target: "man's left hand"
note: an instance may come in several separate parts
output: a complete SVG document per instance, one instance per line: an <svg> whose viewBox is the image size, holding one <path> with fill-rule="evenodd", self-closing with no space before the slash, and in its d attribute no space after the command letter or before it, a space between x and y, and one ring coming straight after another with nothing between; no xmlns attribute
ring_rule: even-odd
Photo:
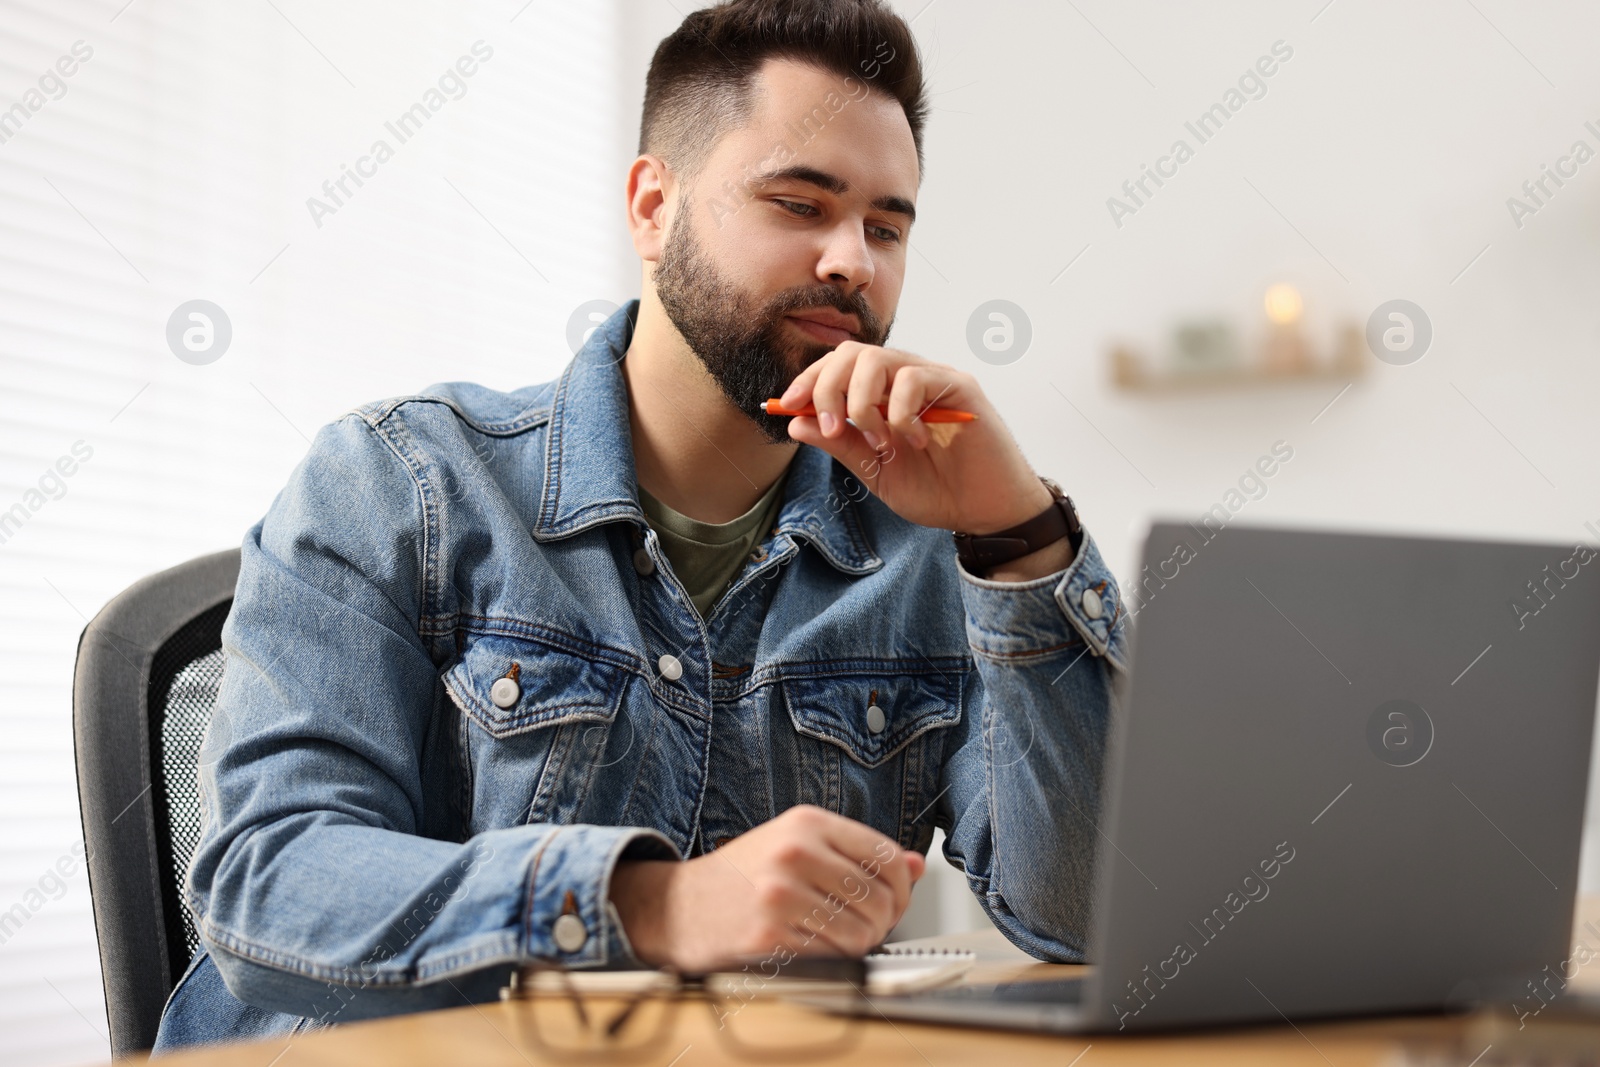
<svg viewBox="0 0 1600 1067"><path fill-rule="evenodd" d="M836 458L898 515L916 524L981 535L994 533L1032 518L1049 507L1052 498L972 375L903 351L847 341L801 372L780 398L791 410L812 403L818 415L792 418L788 427L791 438L817 447ZM928 425L917 417L931 407L955 408L977 414L974 422ZM876 408L886 402L887 420Z"/></svg>

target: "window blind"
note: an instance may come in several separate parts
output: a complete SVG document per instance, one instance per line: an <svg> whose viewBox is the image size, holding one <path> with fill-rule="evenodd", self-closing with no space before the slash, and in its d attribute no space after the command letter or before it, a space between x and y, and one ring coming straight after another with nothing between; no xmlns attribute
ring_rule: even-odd
<svg viewBox="0 0 1600 1067"><path fill-rule="evenodd" d="M622 179L634 116L618 113L627 79L617 68L618 5L486 4L470 9L274 0L224 6L189 0L6 0L0 9L0 689L0 1060L12 1065L80 1062L108 1055L93 923L82 857L71 736L71 681L77 634L105 602L142 575L235 544L266 509L319 427L358 403L460 378L508 389L553 377L568 357L567 318L592 299L620 302L637 287L637 266L619 235ZM211 362L181 360L168 343L168 318L194 299L220 307L232 332L227 349Z"/></svg>

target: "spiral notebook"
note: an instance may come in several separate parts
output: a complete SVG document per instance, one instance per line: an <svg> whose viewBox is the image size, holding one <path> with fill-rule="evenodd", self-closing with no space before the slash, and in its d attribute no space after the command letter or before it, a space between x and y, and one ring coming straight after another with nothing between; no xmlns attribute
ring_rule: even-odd
<svg viewBox="0 0 1600 1067"><path fill-rule="evenodd" d="M867 957L868 970L866 992L871 995L892 995L917 992L946 985L961 978L977 961L976 953L970 950L932 946L908 946L886 945Z"/></svg>

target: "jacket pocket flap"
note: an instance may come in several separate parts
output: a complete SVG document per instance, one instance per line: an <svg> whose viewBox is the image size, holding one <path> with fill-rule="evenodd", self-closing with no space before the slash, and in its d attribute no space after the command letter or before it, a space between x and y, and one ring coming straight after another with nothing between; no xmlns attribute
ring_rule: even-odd
<svg viewBox="0 0 1600 1067"><path fill-rule="evenodd" d="M444 675L444 684L461 709L495 738L574 721L608 722L615 718L626 679L624 667L530 639L500 635L482 635L472 638L459 661ZM510 679L511 685L495 686L504 679Z"/></svg>
<svg viewBox="0 0 1600 1067"><path fill-rule="evenodd" d="M788 710L797 732L843 747L853 760L869 768L883 763L912 740L930 730L956 724L962 715L963 679L959 672L908 672L891 668L883 670L831 671L825 674L786 675L781 684Z"/></svg>

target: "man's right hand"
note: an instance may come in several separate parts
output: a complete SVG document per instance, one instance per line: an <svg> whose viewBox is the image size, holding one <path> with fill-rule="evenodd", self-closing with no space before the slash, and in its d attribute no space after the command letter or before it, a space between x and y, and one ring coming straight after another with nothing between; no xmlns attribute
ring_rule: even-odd
<svg viewBox="0 0 1600 1067"><path fill-rule="evenodd" d="M925 870L925 858L866 825L814 806L802 805L791 809L705 855L684 862L634 861L619 863L612 876L610 894L638 959L653 966L670 965L687 972L703 972L747 957L763 957L785 950L797 954L861 956L881 943L906 910L912 887Z"/></svg>

